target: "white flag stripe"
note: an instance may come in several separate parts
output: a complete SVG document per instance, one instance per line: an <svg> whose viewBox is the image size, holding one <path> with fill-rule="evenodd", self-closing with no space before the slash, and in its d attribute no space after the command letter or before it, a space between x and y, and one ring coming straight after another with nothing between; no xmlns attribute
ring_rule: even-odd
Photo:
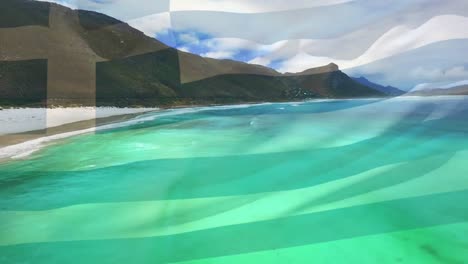
<svg viewBox="0 0 468 264"><path fill-rule="evenodd" d="M389 57L422 47L434 43L448 40L463 39L468 39L468 31L460 31L459 28L468 28L468 17L450 15L435 17L416 29L411 29L404 26L398 26L392 29L379 38L364 54L352 60L342 60L334 58L313 56L307 53L307 45L314 45L314 42L304 41L299 45L296 55L289 58L279 70L285 72L299 72L312 67L318 67L333 62L339 65L343 69L351 68L371 63L375 61ZM274 51L268 55L274 58Z"/></svg>
<svg viewBox="0 0 468 264"><path fill-rule="evenodd" d="M48 0L73 7L96 11L121 19L151 37L155 37L170 45L185 51L212 58L237 60L267 66L283 72L298 72L314 67L326 65L332 62L339 65L341 69L361 69L344 72L355 77L366 76L370 81L384 85L390 85L406 90L428 83L444 85L461 81L468 80L468 71L464 70L467 58L459 51L458 58L465 59L441 59L425 60L433 50L427 50L425 56L416 56L406 53L436 43L466 39L466 20L468 16L468 6L464 0L442 1L433 0L357 1L345 0L293 1L239 0L166 0L160 1L140 0L136 2L128 0L103 1L81 0ZM390 61L386 64L400 63L399 67L382 68L374 63L387 58L392 59L399 55L408 57L403 60ZM412 67L412 63L425 66L401 80L399 69ZM441 52L450 56L453 51L453 43L447 45ZM189 32L193 41L185 37ZM227 40L233 42L227 46ZM186 68L182 65L181 72Z"/></svg>
<svg viewBox="0 0 468 264"><path fill-rule="evenodd" d="M468 179L465 170L458 165L468 158L468 152L464 151L457 154L442 166L421 177L396 185L328 203L317 204L316 206L306 206L311 202L350 187L409 163L400 163L379 167L354 176L308 188L251 195L178 200L137 202L84 204L43 211L0 211L0 245L9 245L40 242L135 238L170 235L230 225L251 223L259 221L337 209L386 201L468 189ZM208 209L217 208L221 205L228 206L215 214L196 214ZM432 161L430 157L423 160L411 161L411 166L418 167ZM174 220L184 217L189 218L179 224ZM68 228L79 222L80 229ZM452 172L441 177L441 172L447 170ZM143 227L140 223L149 223Z"/></svg>
<svg viewBox="0 0 468 264"><path fill-rule="evenodd" d="M283 72L299 72L312 67L319 67L333 62L339 65L341 69L345 69L367 64L382 59L425 46L437 42L456 39L468 39L468 31L460 31L459 28L468 28L468 17L457 16L453 15L436 16L419 27L412 29L403 25L395 27L384 34L378 39L363 53L357 57L350 60L345 60L335 57L325 57L317 56L317 54L324 53L328 46L344 45L344 39L340 38L336 39L294 39L279 41L272 44L263 44L246 39L232 38L215 38L199 41L197 40L198 45L213 50L212 52L222 52L231 54L238 50L244 49L249 50L255 50L265 54L250 61L252 63L268 66L272 61L284 59L285 63L279 70Z"/></svg>
<svg viewBox="0 0 468 264"><path fill-rule="evenodd" d="M150 15L169 11L169 0L117 0L105 1L83 0L35 0L38 1L51 2L66 6L75 9L89 10L105 14L124 21Z"/></svg>
<svg viewBox="0 0 468 264"><path fill-rule="evenodd" d="M312 1L296 0L291 0L287 1L281 0L200 0L196 1L186 0L170 0L170 11L215 11L241 13L252 13L273 12L298 9L308 8L331 5L341 4L355 1L353 0L316 0Z"/></svg>
<svg viewBox="0 0 468 264"><path fill-rule="evenodd" d="M311 263L311 260L319 260L318 263L363 263L363 255L368 263L381 263L383 259L398 259L402 256L406 256L405 261L408 263L419 263L420 257L421 245L429 245L440 240L441 234L446 234L452 238L444 241L443 246L450 249L450 254L465 252L466 248L463 242L463 237L457 234L468 234L468 222L461 223L441 225L401 231L388 233L384 233L331 241L320 243L316 243L294 247L278 248L253 252L191 260L178 262L173 262L180 264L195 264L218 263L228 264L237 263L245 263L253 258L258 263L302 263L306 262ZM425 264L439 264L440 262L435 258L426 257ZM369 254L374 251L377 254ZM459 259L463 259L463 254ZM410 241L412 243L404 243Z"/></svg>

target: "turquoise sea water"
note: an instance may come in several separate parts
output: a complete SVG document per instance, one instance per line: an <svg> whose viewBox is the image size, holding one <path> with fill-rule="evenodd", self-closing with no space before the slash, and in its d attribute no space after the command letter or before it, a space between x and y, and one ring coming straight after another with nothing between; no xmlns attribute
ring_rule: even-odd
<svg viewBox="0 0 468 264"><path fill-rule="evenodd" d="M38 151L27 158L0 164L0 263L365 263L467 263L468 257L468 97L437 97L433 98L413 98L341 100L170 110L143 115L130 124L68 138Z"/></svg>

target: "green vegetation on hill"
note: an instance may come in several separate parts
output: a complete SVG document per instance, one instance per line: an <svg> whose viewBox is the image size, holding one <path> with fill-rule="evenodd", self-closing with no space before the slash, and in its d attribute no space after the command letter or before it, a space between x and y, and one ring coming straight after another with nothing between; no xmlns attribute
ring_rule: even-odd
<svg viewBox="0 0 468 264"><path fill-rule="evenodd" d="M178 60L178 51L172 48L161 51L97 64L97 103L103 105L111 105L115 102L119 102L119 105L130 105L134 104L147 105L166 105L210 102L215 103L222 103L264 101L299 100L309 98L333 98L372 97L383 96L380 92L368 88L355 82L345 74L339 71L302 75L279 75L274 76L255 74L222 74L187 83L181 83Z"/></svg>
<svg viewBox="0 0 468 264"><path fill-rule="evenodd" d="M35 25L48 26L49 22L49 14L50 4L46 2L38 2L31 0L0 0L0 28L20 27L21 26Z"/></svg>
<svg viewBox="0 0 468 264"><path fill-rule="evenodd" d="M47 97L47 60L29 60L27 61L0 61L0 105L6 106L25 105L31 105L35 106L40 105L44 105Z"/></svg>

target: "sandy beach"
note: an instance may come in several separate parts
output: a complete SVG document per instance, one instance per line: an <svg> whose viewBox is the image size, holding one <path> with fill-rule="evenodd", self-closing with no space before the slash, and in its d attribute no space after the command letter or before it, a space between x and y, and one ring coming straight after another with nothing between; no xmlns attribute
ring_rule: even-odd
<svg viewBox="0 0 468 264"><path fill-rule="evenodd" d="M116 116L123 115L140 113L157 110L157 108L126 108L104 107L72 107L68 108L13 108L0 110L0 135L12 134L25 132L42 130L82 121L99 119Z"/></svg>
<svg viewBox="0 0 468 264"><path fill-rule="evenodd" d="M44 146L61 139L86 133L91 133L97 129L106 129L107 125L112 126L118 125L134 118L148 112L161 111L161 114L167 110L172 111L163 115L174 114L177 112L189 112L202 110L207 108L216 109L242 107L255 105L270 104L272 103L247 103L243 104L219 105L201 106L203 105L183 105L169 109L165 108L126 108L102 107L44 108L13 108L0 110L0 162L11 159L23 158L36 151ZM418 96L407 96L384 100L382 101L402 100L409 101L422 99ZM332 101L335 99L317 99L313 100L309 100L317 103L327 101ZM452 95L433 98L439 101L443 99L453 99ZM377 98L364 98L358 100L377 100ZM307 101L299 101L294 104L306 103ZM340 99L337 101L349 101L349 99ZM293 102L278 102L278 104L285 103L295 103ZM436 118L438 114L433 113ZM424 100L431 100L427 98Z"/></svg>
<svg viewBox="0 0 468 264"><path fill-rule="evenodd" d="M243 104L221 105L182 105L171 108L139 108L89 107L57 108L13 108L0 110L0 162L7 161L13 159L20 159L26 157L47 145L69 137L92 132L102 129L128 125L129 123L142 121L142 119L135 118L146 113L158 111L161 112L159 116L169 115L199 111L206 109L219 110L227 108L241 108L254 105L271 104L269 103L247 103Z"/></svg>
<svg viewBox="0 0 468 264"><path fill-rule="evenodd" d="M54 108L50 109L42 108L20 108L4 109L0 111L0 160L8 158L10 149L24 142L53 137L64 138L73 134L86 133L91 131L96 127L128 120L145 113L160 110L157 108L139 108L83 107L75 107L73 108ZM63 137L58 137L58 135L63 135Z"/></svg>

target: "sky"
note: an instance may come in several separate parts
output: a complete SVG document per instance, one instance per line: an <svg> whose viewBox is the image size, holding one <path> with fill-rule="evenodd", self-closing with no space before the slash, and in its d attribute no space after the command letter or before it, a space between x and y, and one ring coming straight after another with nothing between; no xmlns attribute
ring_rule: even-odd
<svg viewBox="0 0 468 264"><path fill-rule="evenodd" d="M445 88L468 81L468 3L464 0L294 0L111 0L47 0L75 8L97 11L118 18L150 36L179 49L204 56L221 59L232 59L271 67L281 72L297 72L334 62L346 73L354 77L363 76L382 85L391 85L406 90L414 89Z"/></svg>

